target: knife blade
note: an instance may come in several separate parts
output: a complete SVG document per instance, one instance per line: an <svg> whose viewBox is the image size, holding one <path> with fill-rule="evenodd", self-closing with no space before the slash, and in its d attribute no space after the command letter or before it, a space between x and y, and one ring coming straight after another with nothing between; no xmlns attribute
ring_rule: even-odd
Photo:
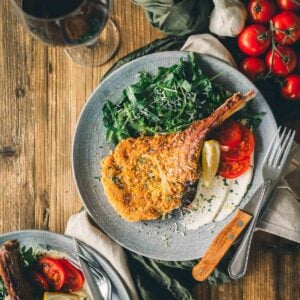
<svg viewBox="0 0 300 300"><path fill-rule="evenodd" d="M100 291L100 290L94 277L94 276L86 263L80 256L83 255L82 251L79 245L79 242L73 236L73 243L75 251L75 252L79 254L77 257L78 260L82 271L85 277L87 284L92 300L104 300L104 298Z"/></svg>

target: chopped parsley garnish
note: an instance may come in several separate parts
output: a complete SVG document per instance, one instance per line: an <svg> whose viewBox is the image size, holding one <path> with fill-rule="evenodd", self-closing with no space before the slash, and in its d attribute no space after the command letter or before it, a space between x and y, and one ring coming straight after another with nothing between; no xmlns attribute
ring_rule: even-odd
<svg viewBox="0 0 300 300"><path fill-rule="evenodd" d="M224 177L223 182L224 186L228 186L227 179L225 178Z"/></svg>

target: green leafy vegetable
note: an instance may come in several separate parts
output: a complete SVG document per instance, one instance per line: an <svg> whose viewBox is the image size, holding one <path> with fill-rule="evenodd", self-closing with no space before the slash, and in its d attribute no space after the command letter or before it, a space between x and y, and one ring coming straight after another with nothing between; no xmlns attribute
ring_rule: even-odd
<svg viewBox="0 0 300 300"><path fill-rule="evenodd" d="M31 247L27 249L26 248L24 245L21 249L20 247L20 252L23 262L23 264L25 268L29 268L32 267L37 261L39 256L36 250L35 252L32 247Z"/></svg>
<svg viewBox="0 0 300 300"><path fill-rule="evenodd" d="M116 105L109 101L103 106L103 120L106 131L106 139L116 145L121 140L130 137L137 137L143 135L152 135L156 133L169 133L181 131L190 125L196 120L202 119L208 116L228 98L233 94L212 81L221 74L217 74L211 80L199 67L198 56L192 52L187 60L181 59L179 63L167 68L159 67L156 75L152 75L148 73L139 73L137 82L125 89L119 102ZM252 125L251 119L256 124L260 116L249 112L249 108L247 107L236 116L239 118L247 118Z"/></svg>

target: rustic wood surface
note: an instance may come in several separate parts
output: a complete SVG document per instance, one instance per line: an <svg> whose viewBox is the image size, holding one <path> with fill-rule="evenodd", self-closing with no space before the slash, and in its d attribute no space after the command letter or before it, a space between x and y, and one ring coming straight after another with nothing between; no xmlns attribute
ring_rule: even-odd
<svg viewBox="0 0 300 300"><path fill-rule="evenodd" d="M121 57L155 39L164 35L149 26L141 9L126 0L117 1L112 16L120 28L121 36L121 46L116 56L109 63L97 68L86 68L77 65L70 60L61 48L49 48L36 41L25 31L12 11L8 0L1 0L0 5L0 153L0 233L22 229L47 229L58 232L64 232L68 218L82 207L74 185L71 172L70 159L71 141L77 118L87 98L96 87L104 74L113 63ZM242 280L214 288L204 284L197 288L197 299L226 299L230 300L251 299L265 300L270 299L295 300L300 298L300 260L299 247L294 243L263 233L256 233L247 276Z"/></svg>

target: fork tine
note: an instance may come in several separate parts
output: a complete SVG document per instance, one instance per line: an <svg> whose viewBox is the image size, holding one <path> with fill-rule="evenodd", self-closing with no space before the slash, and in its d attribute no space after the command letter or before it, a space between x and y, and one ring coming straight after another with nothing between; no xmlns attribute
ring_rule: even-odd
<svg viewBox="0 0 300 300"><path fill-rule="evenodd" d="M285 149L285 151L280 162L279 169L283 168L288 155L289 155L290 151L294 141L295 134L295 130L292 130L292 133L289 140L287 145Z"/></svg>
<svg viewBox="0 0 300 300"><path fill-rule="evenodd" d="M266 155L265 162L266 164L271 165L271 163L273 160L276 153L276 151L277 147L274 147L277 140L278 140L281 129L281 126L279 126L275 136L272 141L269 147Z"/></svg>
<svg viewBox="0 0 300 300"><path fill-rule="evenodd" d="M281 133L279 131L279 135L277 140L277 144L278 145L274 146L272 158L270 158L269 163L269 165L273 165L275 160L277 159L280 153L281 146L282 144L282 140L284 139L286 132L287 128L285 127L281 128L283 129Z"/></svg>
<svg viewBox="0 0 300 300"><path fill-rule="evenodd" d="M279 144L276 150L277 153L272 164L274 167L278 166L278 163L281 157L284 152L288 141L290 137L291 131L291 129L290 128L286 134L285 135L285 131L283 132L279 142Z"/></svg>

